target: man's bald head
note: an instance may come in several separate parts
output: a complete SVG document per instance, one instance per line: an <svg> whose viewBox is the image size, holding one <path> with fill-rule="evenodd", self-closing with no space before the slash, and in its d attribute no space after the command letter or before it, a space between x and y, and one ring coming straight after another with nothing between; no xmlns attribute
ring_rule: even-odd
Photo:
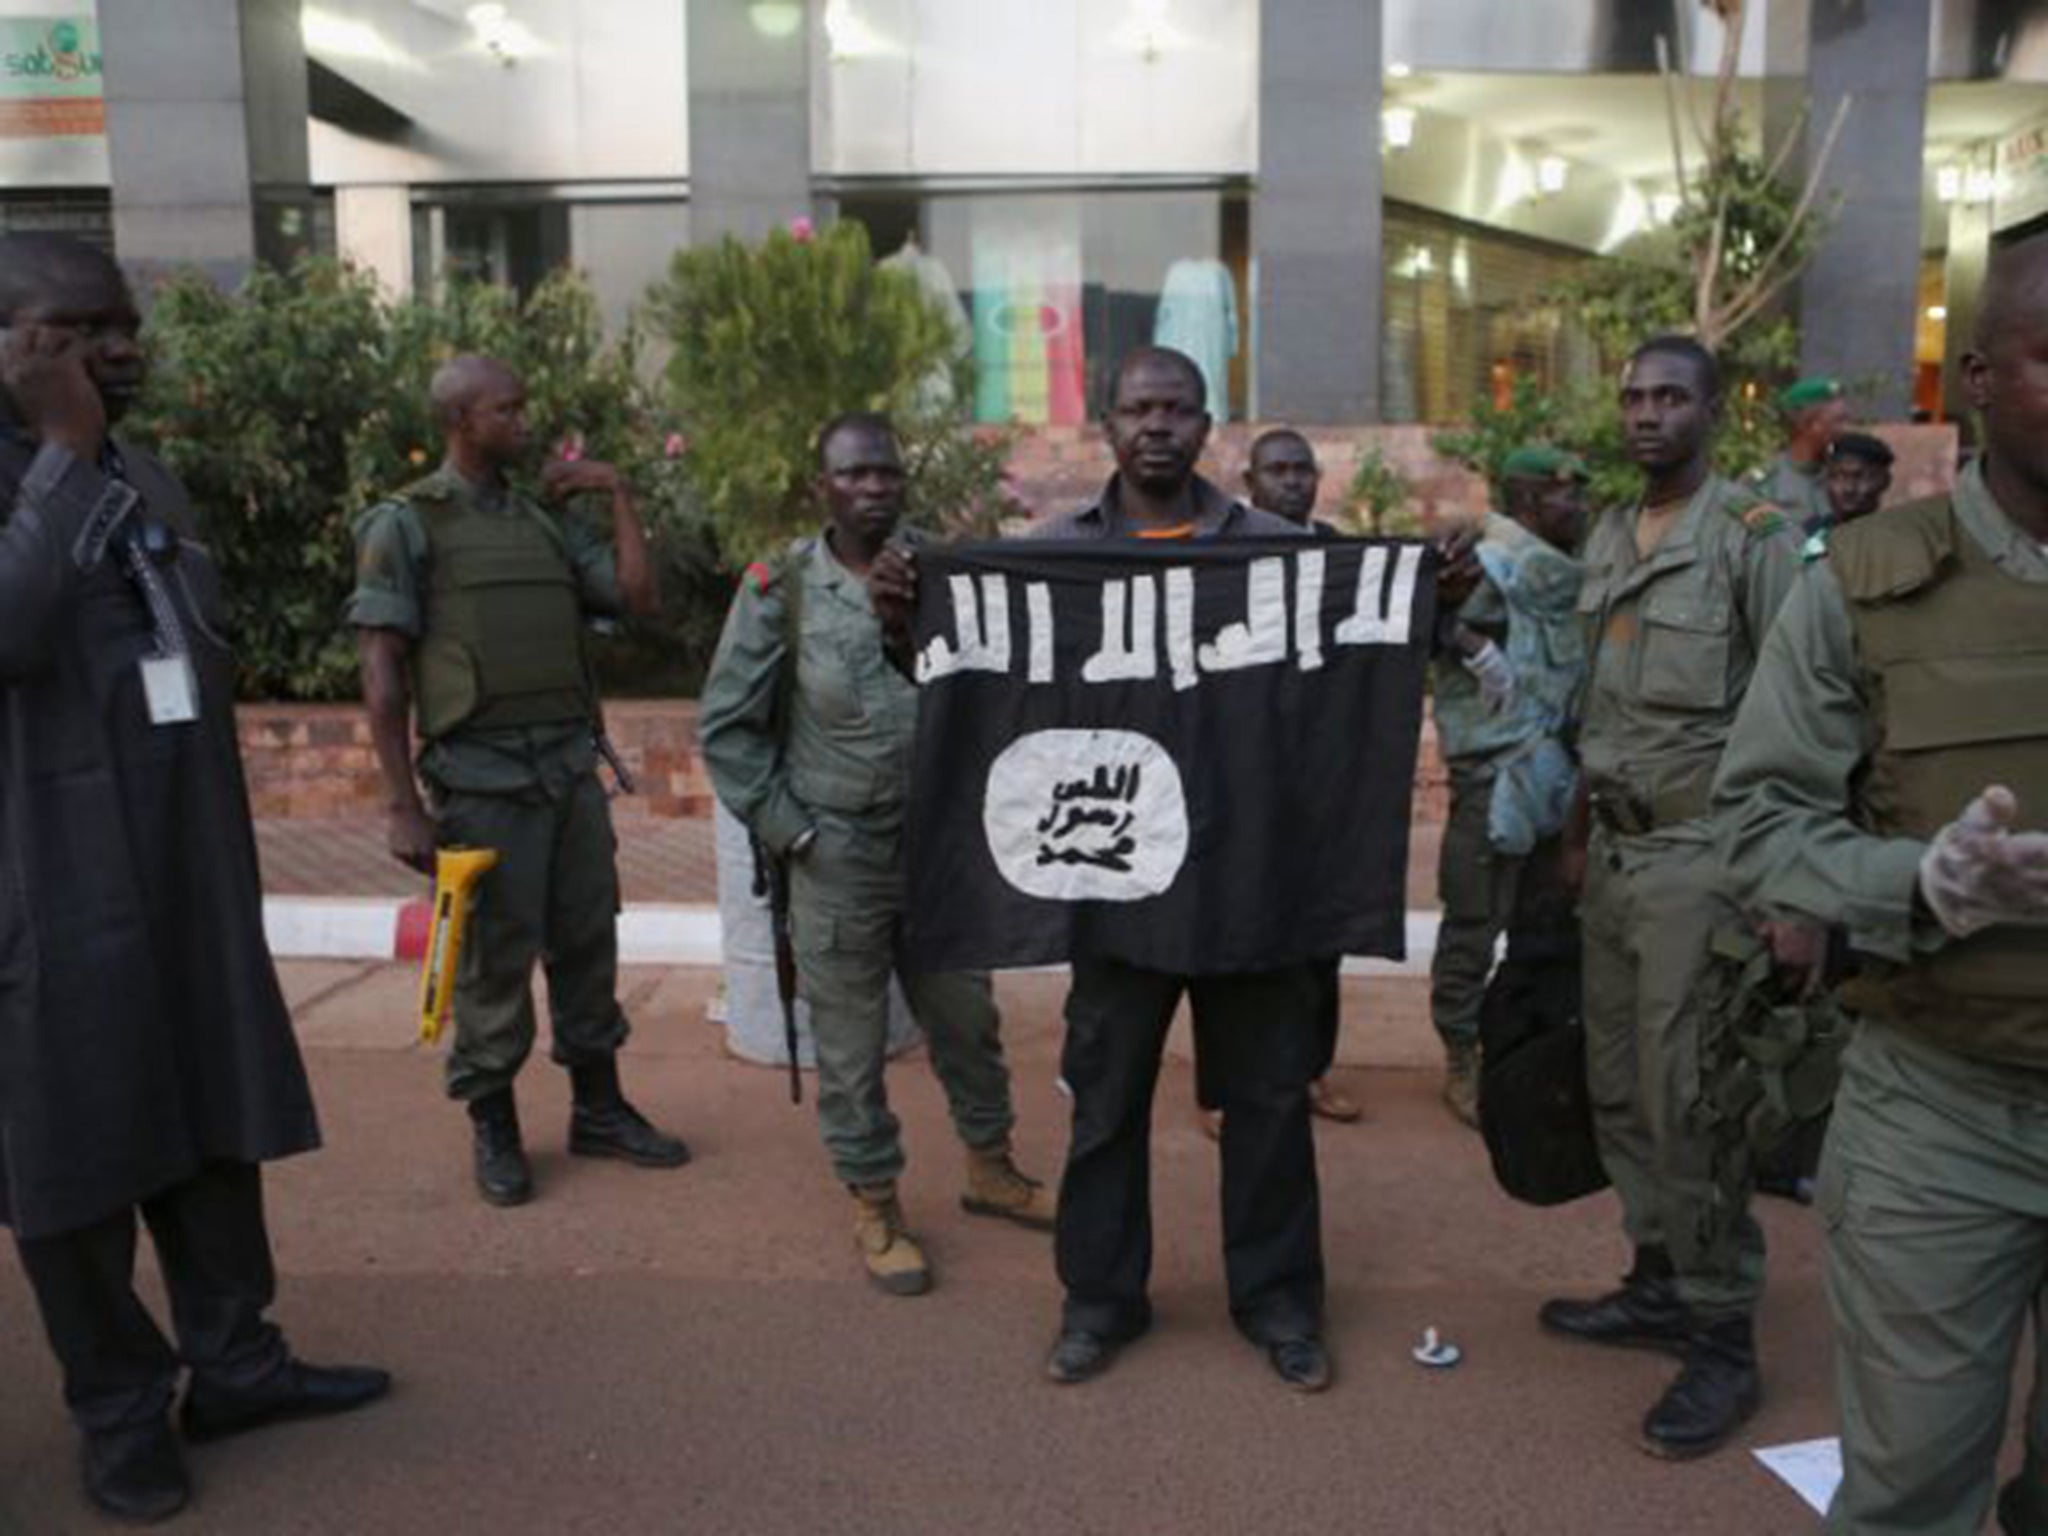
<svg viewBox="0 0 2048 1536"><path fill-rule="evenodd" d="M102 300L111 294L127 299L127 283L114 259L101 249L72 237L45 232L24 232L0 236L0 324L13 324L17 317L32 312L81 307L82 300ZM100 307L96 302L82 307Z"/></svg>
<svg viewBox="0 0 2048 1536"><path fill-rule="evenodd" d="M523 390L520 376L506 364L486 356L465 353L450 359L435 371L429 384L429 403L434 422L445 433L455 429L466 412L489 394Z"/></svg>
<svg viewBox="0 0 2048 1536"><path fill-rule="evenodd" d="M2038 236L2000 249L1994 256L1984 291L1975 342L1963 360L1966 394L1980 421L1994 495L2010 515L2031 517L2030 528L2048 523L2048 268L2048 240Z"/></svg>

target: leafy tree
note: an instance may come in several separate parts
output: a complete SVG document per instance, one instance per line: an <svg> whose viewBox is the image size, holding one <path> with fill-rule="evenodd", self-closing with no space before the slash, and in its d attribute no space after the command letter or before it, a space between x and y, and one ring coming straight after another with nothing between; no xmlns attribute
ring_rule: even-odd
<svg viewBox="0 0 2048 1536"><path fill-rule="evenodd" d="M649 293L649 313L672 351L666 371L667 399L690 439L689 476L720 545L738 559L757 559L816 527L814 439L821 424L848 410L886 411L895 422L910 476L913 518L927 523L986 530L1010 509L1000 490L1007 438L971 427L972 371L955 319L925 294L910 274L875 265L863 226L844 221L814 235L806 223L750 246L730 237L718 245L678 251L665 280Z"/></svg>

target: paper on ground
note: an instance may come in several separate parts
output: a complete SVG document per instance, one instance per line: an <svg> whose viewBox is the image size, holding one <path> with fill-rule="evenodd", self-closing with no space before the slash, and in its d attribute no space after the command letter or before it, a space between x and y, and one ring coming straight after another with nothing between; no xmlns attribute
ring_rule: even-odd
<svg viewBox="0 0 2048 1536"><path fill-rule="evenodd" d="M1763 1465L1790 1486L1815 1512L1824 1515L1842 1478L1841 1448L1838 1438L1824 1438L1758 1449L1753 1453Z"/></svg>

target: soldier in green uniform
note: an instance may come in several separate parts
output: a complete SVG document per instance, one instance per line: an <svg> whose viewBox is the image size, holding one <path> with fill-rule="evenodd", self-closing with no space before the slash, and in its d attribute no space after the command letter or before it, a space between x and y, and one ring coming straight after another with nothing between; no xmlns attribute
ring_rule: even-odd
<svg viewBox="0 0 2048 1536"><path fill-rule="evenodd" d="M2034 240L1995 260L1965 372L1987 448L1950 495L1893 507L1831 531L1827 553L1808 564L1768 642L1724 757L1714 796L1726 859L1739 899L1765 914L1845 930L1859 965L1841 996L1864 1020L1847 1050L1819 1181L1842 1425L1844 1477L1827 1523L1833 1533L1959 1536L1980 1531L1990 1508L2016 1353L2033 1316L2036 1375L2021 1470L1997 1500L2006 1536L2048 1533L2048 1405L2042 1397L2048 1262L2048 371L2048 241Z"/></svg>
<svg viewBox="0 0 2048 1536"><path fill-rule="evenodd" d="M1798 535L1779 511L1711 471L1711 436L1721 394L1716 363L1695 341L1665 337L1645 344L1627 368L1620 401L1628 452L1646 476L1641 500L1603 514L1588 540L1579 606L1592 659L1580 741L1590 835L1582 910L1587 1077L1602 1160L1620 1197L1636 1260L1620 1289L1590 1301L1551 1300L1540 1315L1548 1330L1594 1343L1658 1346L1681 1356L1684 1369L1643 1420L1643 1446L1655 1454L1685 1458L1715 1449L1755 1410L1761 1393L1751 1324L1763 1274L1762 1233L1748 1211L1748 1190L1716 1188L1714 1146L1697 1111L1702 1032L1710 1028L1697 990L1716 928L1739 917L1720 893L1720 870L1708 814L1712 779L1763 640L1798 569Z"/></svg>
<svg viewBox="0 0 2048 1536"><path fill-rule="evenodd" d="M1495 834L1494 785L1504 766L1533 769L1546 741L1556 762L1584 679L1584 646L1574 608L1583 573L1574 553L1585 531L1585 469L1576 458L1546 445L1529 444L1507 455L1501 475L1501 507L1484 518L1479 556L1487 575L1451 620L1452 633L1434 663L1432 711L1449 774L1450 804L1438 864L1443 912L1431 969L1431 1011L1448 1060L1443 1099L1461 1123L1477 1126L1480 1013L1499 940L1513 915L1535 845ZM1529 829L1549 846L1534 867L1554 869L1556 824Z"/></svg>
<svg viewBox="0 0 2048 1536"><path fill-rule="evenodd" d="M819 495L830 520L820 536L798 542L777 563L750 567L735 598L700 704L700 740L717 793L773 856L789 862L795 955L816 1038L819 1126L834 1172L853 1194L856 1245L872 1282L890 1294L915 1295L930 1289L931 1267L905 1222L896 1187L905 1161L884 1081L890 977L898 973L907 900L903 826L917 709L916 688L887 661L866 577L902 514L906 478L888 418L861 412L836 418L819 434ZM1016 1168L1009 1152L1014 1113L989 978L984 973L900 973L968 1157L964 1209L1048 1231L1054 1222L1053 1197Z"/></svg>
<svg viewBox="0 0 2048 1536"><path fill-rule="evenodd" d="M665 1168L688 1161L684 1143L653 1128L622 1096L615 1056L629 1030L616 998L616 842L598 768L598 702L582 649L586 614L649 613L656 604L655 578L631 497L614 469L594 461L550 463L542 478L550 501L587 493L610 498L613 540L608 544L573 516L556 516L533 503L505 478L528 454L524 385L508 367L484 357L457 357L433 377L432 408L447 442L443 466L368 512L358 524L358 578L346 615L358 632L366 706L390 805L390 851L413 868L430 871L437 845L492 848L500 861L480 882L454 993L455 1040L447 1064L447 1089L471 1114L478 1190L491 1204L521 1204L533 1192L512 1087L535 1039L532 967L545 960L555 1060L570 1071L574 1097L568 1150ZM421 744L416 775L409 749L414 724Z"/></svg>
<svg viewBox="0 0 2048 1536"><path fill-rule="evenodd" d="M1786 449L1750 480L1751 487L1811 533L1833 520L1822 478L1830 449L1847 424L1849 410L1838 380L1817 375L1799 380L1779 392L1774 403L1785 420L1788 437Z"/></svg>

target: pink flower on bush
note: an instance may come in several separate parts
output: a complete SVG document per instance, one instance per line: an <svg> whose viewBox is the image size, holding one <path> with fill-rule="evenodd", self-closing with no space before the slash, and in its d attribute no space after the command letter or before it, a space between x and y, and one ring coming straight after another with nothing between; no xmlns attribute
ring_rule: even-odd
<svg viewBox="0 0 2048 1536"><path fill-rule="evenodd" d="M678 458L685 452L687 445L684 436L679 432L670 432L664 440L663 449L665 457L672 459Z"/></svg>
<svg viewBox="0 0 2048 1536"><path fill-rule="evenodd" d="M792 238L799 243L809 243L815 236L815 225L809 217L799 216L789 221L787 228Z"/></svg>
<svg viewBox="0 0 2048 1536"><path fill-rule="evenodd" d="M574 463L580 461L584 455L584 443L579 435L571 434L562 441L558 449L558 457L563 463Z"/></svg>

